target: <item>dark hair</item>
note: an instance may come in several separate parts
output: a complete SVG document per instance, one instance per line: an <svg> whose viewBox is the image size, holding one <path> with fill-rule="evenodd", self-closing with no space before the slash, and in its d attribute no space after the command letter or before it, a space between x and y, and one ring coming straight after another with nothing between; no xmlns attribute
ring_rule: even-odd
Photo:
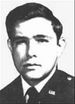
<svg viewBox="0 0 75 104"><path fill-rule="evenodd" d="M15 35L15 28L13 27L15 27L17 23L22 22L28 20L32 18L38 17L42 17L50 21L51 21L51 26L52 24L53 29L57 36L57 39L58 41L62 33L62 25L58 19L54 16L51 10L50 10L46 7L38 3L27 3L21 6L17 7L8 14L6 20L6 26L8 35L11 40L12 40Z"/></svg>

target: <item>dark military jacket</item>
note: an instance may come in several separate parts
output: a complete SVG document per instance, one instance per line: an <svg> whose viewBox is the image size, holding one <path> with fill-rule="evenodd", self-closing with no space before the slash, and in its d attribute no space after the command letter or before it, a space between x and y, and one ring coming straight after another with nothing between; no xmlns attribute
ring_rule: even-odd
<svg viewBox="0 0 75 104"><path fill-rule="evenodd" d="M73 77L62 71L58 70L56 70L56 71L50 80L49 80L41 91L39 95L39 101L38 99L37 104L74 104L74 77ZM22 87L21 80L20 76L16 79L10 84L2 90L0 92L0 104L26 104L24 101L23 91Z"/></svg>

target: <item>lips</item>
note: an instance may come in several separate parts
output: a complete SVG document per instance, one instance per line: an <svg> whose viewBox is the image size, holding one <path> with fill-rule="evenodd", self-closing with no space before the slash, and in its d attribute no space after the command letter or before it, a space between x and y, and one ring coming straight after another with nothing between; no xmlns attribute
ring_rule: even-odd
<svg viewBox="0 0 75 104"><path fill-rule="evenodd" d="M24 67L35 66L40 66L41 68L41 65L39 64L33 63L35 64L27 63L23 65Z"/></svg>

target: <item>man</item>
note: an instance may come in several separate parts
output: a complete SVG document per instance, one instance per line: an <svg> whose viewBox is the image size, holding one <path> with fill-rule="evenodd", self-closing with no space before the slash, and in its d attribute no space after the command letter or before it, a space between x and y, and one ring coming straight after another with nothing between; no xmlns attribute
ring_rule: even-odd
<svg viewBox="0 0 75 104"><path fill-rule="evenodd" d="M63 27L59 20L58 20L48 8L38 3L29 3L25 4L16 8L9 13L6 19L6 26L9 39L7 41L8 46L11 52L14 63L14 64L16 68L20 74L21 75L10 84L6 87L0 92L0 103L3 104L36 104L34 103L41 104L72 104L74 103L73 98L74 88L73 81L74 83L74 78L66 73L58 70L57 62L58 58L61 54L63 50L65 45L65 41L63 37L61 36ZM37 93L35 97L34 91L32 92L30 97L30 91L27 90L30 88L36 89Z"/></svg>

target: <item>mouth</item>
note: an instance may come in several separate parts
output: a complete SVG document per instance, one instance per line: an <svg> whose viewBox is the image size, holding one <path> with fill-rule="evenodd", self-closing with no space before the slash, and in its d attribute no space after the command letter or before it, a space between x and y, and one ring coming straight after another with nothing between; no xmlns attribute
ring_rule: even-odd
<svg viewBox="0 0 75 104"><path fill-rule="evenodd" d="M41 65L39 64L33 63L35 64L27 63L22 66L26 67L35 66L40 66L41 68Z"/></svg>

